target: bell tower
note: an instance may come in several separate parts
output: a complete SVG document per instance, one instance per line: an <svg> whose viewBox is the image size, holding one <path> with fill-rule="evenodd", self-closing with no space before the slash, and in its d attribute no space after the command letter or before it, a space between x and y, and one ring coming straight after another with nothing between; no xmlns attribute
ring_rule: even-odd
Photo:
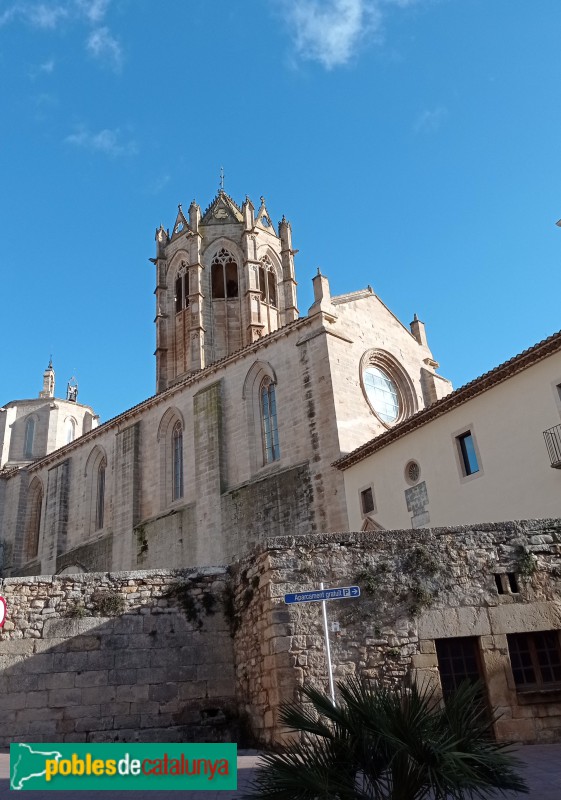
<svg viewBox="0 0 561 800"><path fill-rule="evenodd" d="M156 232L156 258L151 259L156 268L156 352L157 392L161 392L190 374L256 341L298 317L295 275L290 223L283 217L275 231L263 197L257 211L248 196L240 207L224 190L221 176L221 187L204 214L193 199L186 217L180 204L171 234L160 225Z"/></svg>

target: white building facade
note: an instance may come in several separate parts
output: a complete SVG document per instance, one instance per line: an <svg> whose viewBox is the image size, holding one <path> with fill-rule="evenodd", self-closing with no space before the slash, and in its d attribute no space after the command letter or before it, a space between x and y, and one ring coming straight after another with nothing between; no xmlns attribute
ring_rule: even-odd
<svg viewBox="0 0 561 800"><path fill-rule="evenodd" d="M557 333L390 429L338 460L337 466L344 472L350 530L401 529L408 527L442 527L521 519L560 518L561 512L561 333Z"/></svg>

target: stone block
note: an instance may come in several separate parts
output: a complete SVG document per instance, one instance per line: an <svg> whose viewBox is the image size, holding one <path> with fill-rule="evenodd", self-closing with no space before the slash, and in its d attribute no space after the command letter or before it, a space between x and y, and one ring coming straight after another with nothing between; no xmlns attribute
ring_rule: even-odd
<svg viewBox="0 0 561 800"><path fill-rule="evenodd" d="M9 674L7 677L7 690L10 694L27 691L34 691L43 688L47 688L43 683L48 676L29 675L17 674Z"/></svg>
<svg viewBox="0 0 561 800"><path fill-rule="evenodd" d="M136 685L120 685L114 687L115 691L115 697L118 702L140 702L148 699L148 686Z"/></svg>
<svg viewBox="0 0 561 800"><path fill-rule="evenodd" d="M149 663L150 655L150 651L138 650L124 650L122 651L115 651L114 656L114 665L115 669L129 668L136 669L146 667L147 663Z"/></svg>
<svg viewBox="0 0 561 800"><path fill-rule="evenodd" d="M140 714L132 715L125 715L115 714L113 723L113 727L115 731L122 729L132 728L136 728L140 727L140 721L141 719Z"/></svg>
<svg viewBox="0 0 561 800"><path fill-rule="evenodd" d="M495 730L498 741L505 740L515 742L528 742L533 741L536 737L536 726L533 719L514 719L507 720L498 720L495 724Z"/></svg>
<svg viewBox="0 0 561 800"><path fill-rule="evenodd" d="M116 691L115 686L108 685L99 687L83 688L82 691L82 700L84 705L90 704L109 703L115 701Z"/></svg>
<svg viewBox="0 0 561 800"><path fill-rule="evenodd" d="M178 687L178 693L179 699L183 700L204 699L207 695L207 681L194 681L183 684Z"/></svg>
<svg viewBox="0 0 561 800"><path fill-rule="evenodd" d="M114 620L114 633L120 635L134 635L143 633L144 616L136 614L124 614Z"/></svg>
<svg viewBox="0 0 561 800"><path fill-rule="evenodd" d="M43 638L51 638L55 637L67 639L85 634L97 628L104 628L105 630L112 625L112 620L107 618L95 617L84 617L80 618L68 617L63 618L49 619L45 621L43 631Z"/></svg>
<svg viewBox="0 0 561 800"><path fill-rule="evenodd" d="M87 653L87 670L108 670L114 668L114 653L110 651L96 651Z"/></svg>
<svg viewBox="0 0 561 800"><path fill-rule="evenodd" d="M45 689L60 689L73 688L75 684L76 673L72 672L63 673L57 672L43 676L43 684Z"/></svg>
<svg viewBox="0 0 561 800"><path fill-rule="evenodd" d="M108 670L90 670L92 671L87 671L77 674L75 678L75 687L98 687L107 685L108 681Z"/></svg>
<svg viewBox="0 0 561 800"><path fill-rule="evenodd" d="M155 684L149 685L149 699L154 701L163 702L167 702L177 697L178 693L178 686L174 683L166 683L161 685Z"/></svg>
<svg viewBox="0 0 561 800"><path fill-rule="evenodd" d="M74 720L86 717L100 717L100 704L90 703L90 704L78 706L71 706L64 708L63 714L63 718L69 720ZM88 692L93 690L84 690Z"/></svg>
<svg viewBox="0 0 561 800"><path fill-rule="evenodd" d="M504 634L528 631L537 631L555 629L561 629L561 604L553 602L535 602L531 603L503 605L488 609L493 633Z"/></svg>
<svg viewBox="0 0 561 800"><path fill-rule="evenodd" d="M73 672L82 671L87 668L88 658L88 653L71 652L73 653L53 653L52 672Z"/></svg>
<svg viewBox="0 0 561 800"><path fill-rule="evenodd" d="M24 709L26 705L27 692L23 691L24 692L12 692L3 697L1 703L2 709L6 711Z"/></svg>
<svg viewBox="0 0 561 800"><path fill-rule="evenodd" d="M94 650L98 650L101 646L101 636L91 636L84 635L70 639L67 643L66 648L68 652L85 652Z"/></svg>
<svg viewBox="0 0 561 800"><path fill-rule="evenodd" d="M48 702L50 707L54 708L58 707L77 706L82 704L82 691L79 689L55 689L49 690L48 697Z"/></svg>
<svg viewBox="0 0 561 800"><path fill-rule="evenodd" d="M443 609L432 609L421 614L418 621L418 633L419 639L433 639L454 637L477 636L489 635L492 631L489 616L492 610L472 606Z"/></svg>
<svg viewBox="0 0 561 800"><path fill-rule="evenodd" d="M38 720L29 721L27 731L29 736L33 736L42 735L51 738L55 736L57 732L57 720L52 719L40 721Z"/></svg>
<svg viewBox="0 0 561 800"><path fill-rule="evenodd" d="M48 692L45 690L41 691L29 692L26 695L26 708L39 708L43 707L47 705L48 697Z"/></svg>
<svg viewBox="0 0 561 800"><path fill-rule="evenodd" d="M75 732L84 732L88 733L92 731L101 730L110 730L114 727L112 715L107 717L85 717L77 719L75 723Z"/></svg>
<svg viewBox="0 0 561 800"><path fill-rule="evenodd" d="M137 684L137 676L138 670L134 669L115 669L109 671L108 683L113 684Z"/></svg>
<svg viewBox="0 0 561 800"><path fill-rule="evenodd" d="M15 639L13 640L6 640L0 641L0 656L5 655L31 655L34 651L35 639Z"/></svg>

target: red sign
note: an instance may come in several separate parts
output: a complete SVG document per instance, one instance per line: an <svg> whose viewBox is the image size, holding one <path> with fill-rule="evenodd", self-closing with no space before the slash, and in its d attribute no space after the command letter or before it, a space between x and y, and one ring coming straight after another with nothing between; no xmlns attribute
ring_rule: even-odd
<svg viewBox="0 0 561 800"><path fill-rule="evenodd" d="M7 606L6 601L0 594L0 628L2 628L6 619Z"/></svg>

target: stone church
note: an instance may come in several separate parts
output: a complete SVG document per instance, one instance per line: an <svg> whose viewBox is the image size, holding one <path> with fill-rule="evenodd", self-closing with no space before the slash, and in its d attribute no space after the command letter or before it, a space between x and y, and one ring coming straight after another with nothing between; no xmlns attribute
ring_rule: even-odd
<svg viewBox="0 0 561 800"><path fill-rule="evenodd" d="M180 206L172 230L157 229L155 254L156 394L100 426L93 409L78 402L75 386L69 384L64 400L56 396L53 363L46 369L38 399L9 401L0 410L0 576L28 575L227 564L260 541L279 534L309 534L349 530L343 478L332 462L450 392L451 384L435 372L438 366L428 346L424 326L417 318L406 328L369 287L332 298L327 278L319 272L313 279L314 302L305 316L299 314L291 225L284 217L275 229L263 198L257 211L248 197L240 206L221 188L205 212L193 201L186 216Z"/></svg>

